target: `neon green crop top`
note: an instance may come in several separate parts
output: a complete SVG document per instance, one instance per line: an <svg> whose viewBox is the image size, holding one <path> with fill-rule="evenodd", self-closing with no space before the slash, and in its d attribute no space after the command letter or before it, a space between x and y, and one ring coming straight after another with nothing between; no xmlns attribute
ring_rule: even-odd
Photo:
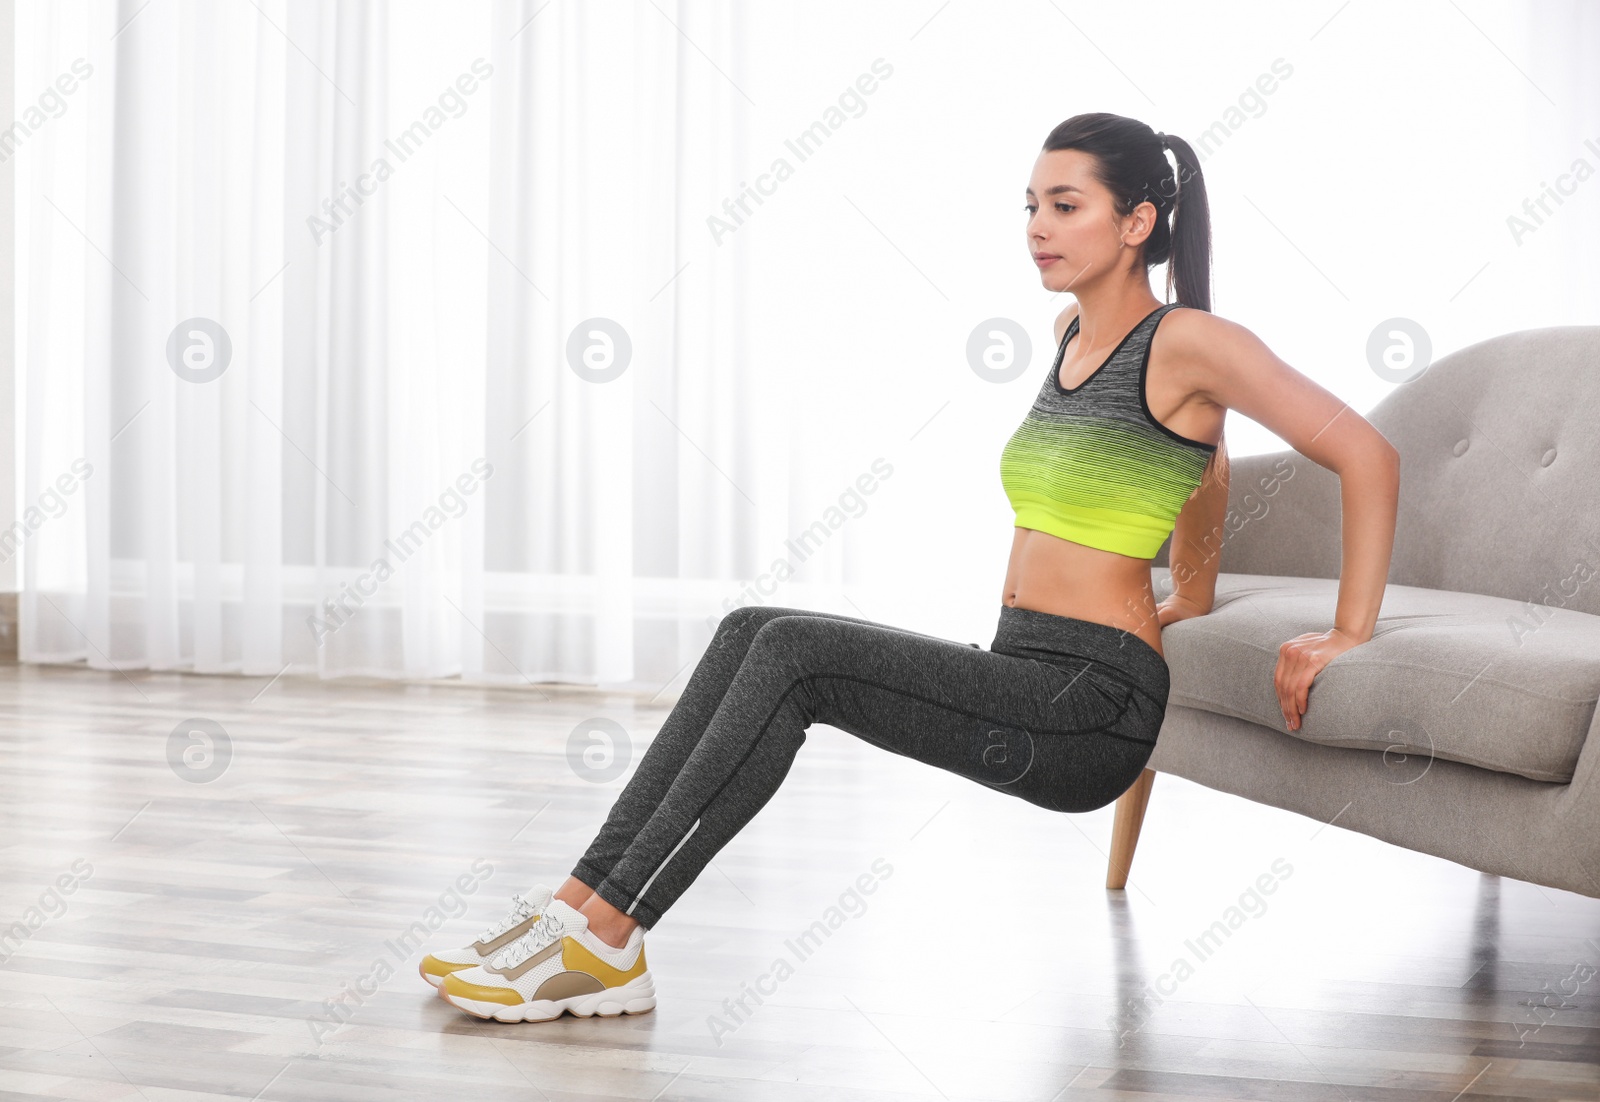
<svg viewBox="0 0 1600 1102"><path fill-rule="evenodd" d="M1154 420L1144 392L1151 340L1162 317L1180 304L1163 305L1140 321L1101 366L1071 391L1060 386L1059 371L1067 344L1078 331L1078 318L1071 321L1048 375L1031 409L1002 452L1000 470L1002 485L1016 515L1015 526L1045 532L1077 543L1146 560L1153 559L1174 526L1179 510L1200 482L1205 464L1217 446L1186 438Z"/></svg>

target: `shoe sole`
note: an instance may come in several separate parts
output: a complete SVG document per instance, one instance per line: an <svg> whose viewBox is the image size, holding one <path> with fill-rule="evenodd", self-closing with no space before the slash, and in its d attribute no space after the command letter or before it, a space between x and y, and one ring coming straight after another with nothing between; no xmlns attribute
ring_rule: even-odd
<svg viewBox="0 0 1600 1102"><path fill-rule="evenodd" d="M654 986L649 972L645 971L625 985L567 999L526 1002L515 1006L469 999L453 996L441 986L438 996L453 1006L481 1019L511 1023L549 1021L568 1013L581 1017L599 1016L608 1017L645 1013L654 1009L656 1002Z"/></svg>

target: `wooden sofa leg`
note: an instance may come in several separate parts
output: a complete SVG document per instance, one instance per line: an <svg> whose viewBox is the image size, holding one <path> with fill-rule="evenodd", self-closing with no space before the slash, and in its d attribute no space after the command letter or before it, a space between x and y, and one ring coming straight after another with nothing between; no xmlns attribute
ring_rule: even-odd
<svg viewBox="0 0 1600 1102"><path fill-rule="evenodd" d="M1117 799L1115 806L1112 845L1106 884L1107 889L1121 889L1125 888L1156 771L1146 768L1130 788Z"/></svg>

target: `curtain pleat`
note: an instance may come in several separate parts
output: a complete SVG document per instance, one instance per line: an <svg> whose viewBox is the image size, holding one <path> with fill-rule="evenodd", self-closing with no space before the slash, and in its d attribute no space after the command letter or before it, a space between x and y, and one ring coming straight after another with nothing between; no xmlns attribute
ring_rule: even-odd
<svg viewBox="0 0 1600 1102"><path fill-rule="evenodd" d="M254 6L177 0L144 8L135 3L39 5L18 22L27 79L51 80L81 55L92 68L62 114L18 153L19 185L27 190L18 264L26 279L24 500L37 500L59 476L72 481L77 503L26 537L20 643L23 661L271 676L284 673L665 687L702 648L749 561L751 476L759 435L738 361L743 254L706 257L700 225L740 163L747 106L699 50L730 64L744 50L732 3L390 4L372 0L265 0ZM781 509L785 486L759 495Z"/></svg>

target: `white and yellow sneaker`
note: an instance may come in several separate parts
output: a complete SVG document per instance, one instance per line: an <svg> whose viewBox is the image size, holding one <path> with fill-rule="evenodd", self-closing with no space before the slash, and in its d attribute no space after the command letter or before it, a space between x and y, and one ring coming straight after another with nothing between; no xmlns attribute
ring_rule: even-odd
<svg viewBox="0 0 1600 1102"><path fill-rule="evenodd" d="M439 988L439 996L454 1006L480 1018L509 1022L553 1020L567 1011L581 1017L644 1013L656 1007L655 992L643 949L644 927L636 927L625 946L613 948L588 931L586 917L560 900L553 900L540 920L530 930L487 963L448 973Z"/></svg>
<svg viewBox="0 0 1600 1102"><path fill-rule="evenodd" d="M488 962L497 954L528 932L541 917L553 898L551 889L543 885L537 885L526 893L512 896L513 908L505 917L487 929L471 944L461 949L447 950L425 956L419 966L419 974L436 989L448 974Z"/></svg>

